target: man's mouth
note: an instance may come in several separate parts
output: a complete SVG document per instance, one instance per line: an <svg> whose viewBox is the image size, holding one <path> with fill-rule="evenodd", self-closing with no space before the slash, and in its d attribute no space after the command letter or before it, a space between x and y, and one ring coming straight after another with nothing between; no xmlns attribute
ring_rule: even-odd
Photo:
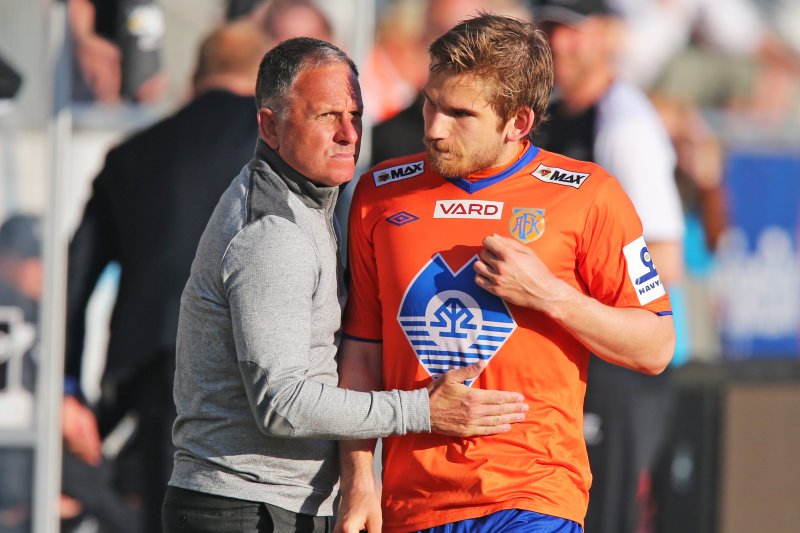
<svg viewBox="0 0 800 533"><path fill-rule="evenodd" d="M436 153L440 155L447 155L452 153L451 149L447 146L439 142L435 141L425 141L425 144L430 151Z"/></svg>

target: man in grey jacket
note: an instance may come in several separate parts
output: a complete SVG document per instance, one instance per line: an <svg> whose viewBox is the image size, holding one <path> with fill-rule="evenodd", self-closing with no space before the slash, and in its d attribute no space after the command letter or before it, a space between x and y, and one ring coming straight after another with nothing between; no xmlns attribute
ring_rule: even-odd
<svg viewBox="0 0 800 533"><path fill-rule="evenodd" d="M333 212L339 186L352 178L360 146L362 105L355 64L340 50L327 42L301 37L282 42L262 59L256 88L259 134L255 155L223 195L204 232L182 298L177 341L177 365L174 393L178 416L172 433L177 452L164 507L165 531L330 531L339 475L336 439L359 439L428 431L467 436L503 432L522 419L527 408L519 393L468 389L461 382L476 376L483 367L475 365L449 373L426 388L411 391L359 392L339 388L336 355L345 296Z"/></svg>

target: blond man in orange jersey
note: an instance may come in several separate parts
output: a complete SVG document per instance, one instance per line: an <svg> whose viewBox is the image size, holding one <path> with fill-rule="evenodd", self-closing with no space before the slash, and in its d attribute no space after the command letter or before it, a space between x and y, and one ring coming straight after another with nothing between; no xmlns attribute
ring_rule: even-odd
<svg viewBox="0 0 800 533"><path fill-rule="evenodd" d="M553 80L551 54L545 37L531 25L511 18L481 14L457 25L430 45L431 71L423 89L426 152L387 161L361 176L350 211L349 250L352 279L340 357L340 386L364 390L416 388L449 370L481 360L488 364L470 386L523 392L530 409L526 420L502 435L470 438L426 434L384 439L382 500L379 506L372 473L374 441L341 442L342 480L338 530L464 532L534 531L568 533L582 531L591 477L582 430L582 407L590 351L613 363L654 375L667 367L675 346L670 304L646 245L637 213L617 181L599 166L538 149L527 138L543 119Z"/></svg>

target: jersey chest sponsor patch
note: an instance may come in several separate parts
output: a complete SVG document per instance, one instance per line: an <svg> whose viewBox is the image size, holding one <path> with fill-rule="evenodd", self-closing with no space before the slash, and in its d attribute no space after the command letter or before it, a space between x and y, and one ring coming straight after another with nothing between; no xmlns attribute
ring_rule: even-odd
<svg viewBox="0 0 800 533"><path fill-rule="evenodd" d="M407 288L400 305L397 320L420 363L433 378L451 369L466 366L481 360L491 360L518 326L507 306L501 299L475 285L473 265L478 259L476 255L455 273L439 253L435 255L418 273ZM465 384L471 385L472 379Z"/></svg>
<svg viewBox="0 0 800 533"><path fill-rule="evenodd" d="M551 167L541 164L530 174L534 177L544 182L559 184L575 188L579 188L591 174L571 171L555 167Z"/></svg>
<svg viewBox="0 0 800 533"><path fill-rule="evenodd" d="M503 211L503 202L472 200L438 200L435 205L434 212L434 218L439 218L443 219L448 218L487 219L500 219Z"/></svg>
<svg viewBox="0 0 800 533"><path fill-rule="evenodd" d="M373 178L376 186L381 186L389 183L404 180L424 173L424 160L411 163L391 167L373 172Z"/></svg>
<svg viewBox="0 0 800 533"><path fill-rule="evenodd" d="M656 269L652 258L643 237L640 237L623 247L623 251L627 265L628 274L634 286L640 304L644 305L651 302L665 294L665 290Z"/></svg>

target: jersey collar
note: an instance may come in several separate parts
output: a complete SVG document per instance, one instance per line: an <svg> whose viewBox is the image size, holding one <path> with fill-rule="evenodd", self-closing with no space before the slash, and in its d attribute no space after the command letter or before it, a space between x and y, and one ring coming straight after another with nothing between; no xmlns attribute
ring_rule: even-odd
<svg viewBox="0 0 800 533"><path fill-rule="evenodd" d="M501 181L511 176L529 164L538 154L540 149L532 144L529 144L520 158L515 162L498 173L475 181L470 181L463 177L453 178L446 178L449 182L465 191L469 194L472 194Z"/></svg>

